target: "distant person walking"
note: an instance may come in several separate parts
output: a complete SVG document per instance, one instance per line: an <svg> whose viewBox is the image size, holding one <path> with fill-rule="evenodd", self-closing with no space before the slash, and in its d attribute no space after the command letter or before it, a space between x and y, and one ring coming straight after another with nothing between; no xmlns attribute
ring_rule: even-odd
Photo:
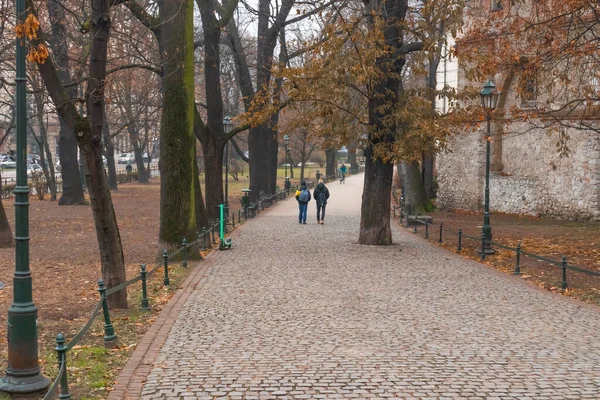
<svg viewBox="0 0 600 400"><path fill-rule="evenodd" d="M299 206L299 223L306 224L308 203L311 199L311 194L307 187L305 182L302 181L300 187L296 192L295 197L298 202Z"/></svg>
<svg viewBox="0 0 600 400"><path fill-rule="evenodd" d="M325 211L328 199L330 195L328 188L324 184L320 179L318 184L313 192L313 195L316 203L317 209L317 223L324 224Z"/></svg>

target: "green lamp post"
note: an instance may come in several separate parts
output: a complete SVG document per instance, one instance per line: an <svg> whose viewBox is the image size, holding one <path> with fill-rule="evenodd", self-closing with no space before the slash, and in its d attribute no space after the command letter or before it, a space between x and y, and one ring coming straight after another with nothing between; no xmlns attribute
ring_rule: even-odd
<svg viewBox="0 0 600 400"><path fill-rule="evenodd" d="M289 137L288 135L284 135L283 139L285 154L285 160L284 164L285 168L284 185L284 189L288 192L291 185L290 182L287 172L288 165L289 161L288 152L289 141Z"/></svg>
<svg viewBox="0 0 600 400"><path fill-rule="evenodd" d="M8 311L8 364L4 375L0 380L0 391L11 393L32 393L41 391L49 386L49 380L41 374L38 358L37 309L32 298L32 280L29 268L29 188L27 184L26 155L27 151L26 125L27 127L25 51L24 40L17 38L16 49L16 125L17 147L17 184L14 190L15 196L15 239L16 255L15 270L13 280L13 301ZM19 23L24 22L26 15L25 0L16 0L16 13Z"/></svg>
<svg viewBox="0 0 600 400"><path fill-rule="evenodd" d="M487 133L485 137L486 143L486 167L485 176L484 209L484 217L482 229L482 235L484 239L482 250L485 255L496 253L495 250L491 247L492 233L490 222L490 214L489 210L490 206L489 193L490 167L490 152L491 130L491 116L496 107L498 99L500 93L498 92L494 83L488 80L480 92L481 103L486 115L487 125Z"/></svg>
<svg viewBox="0 0 600 400"><path fill-rule="evenodd" d="M226 167L225 174L226 172L225 179L225 198L224 202L227 214L228 215L229 206L228 201L228 186L229 164L229 150L228 152L229 144L229 140L225 144L225 150L224 148L225 154L224 156L225 160L225 169ZM225 134L229 134L232 130L233 124L231 116L226 115L223 120L224 130Z"/></svg>

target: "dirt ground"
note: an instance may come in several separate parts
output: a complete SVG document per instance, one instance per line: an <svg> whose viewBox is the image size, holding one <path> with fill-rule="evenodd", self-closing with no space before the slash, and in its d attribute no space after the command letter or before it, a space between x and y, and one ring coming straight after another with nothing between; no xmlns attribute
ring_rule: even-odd
<svg viewBox="0 0 600 400"><path fill-rule="evenodd" d="M521 242L522 250L534 254L557 261L565 254L568 264L600 273L600 223L591 222L560 221L551 219L499 214L492 214L490 218L492 227L493 241L514 248ZM429 234L430 240L437 242L439 238L439 225L443 222L444 246L456 252L458 230L462 229L464 235L480 238L483 219L482 213L438 211L430 213L433 219ZM559 291L561 280L561 268L538 259L521 256L521 278L548 290ZM568 288L567 294L584 301L600 305L600 278L569 270L567 274ZM485 263L508 273L514 272L516 260L515 252L496 247L496 254L486 258ZM463 238L463 255L479 260L480 241ZM424 227L419 225L418 234L424 237Z"/></svg>

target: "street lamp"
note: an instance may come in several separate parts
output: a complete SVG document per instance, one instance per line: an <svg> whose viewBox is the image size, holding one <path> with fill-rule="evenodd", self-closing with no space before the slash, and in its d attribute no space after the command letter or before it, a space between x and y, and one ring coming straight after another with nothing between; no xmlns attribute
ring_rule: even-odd
<svg viewBox="0 0 600 400"><path fill-rule="evenodd" d="M32 290L32 279L29 267L29 188L27 184L26 156L27 148L27 141L26 72L24 40L17 39L16 50L16 118L17 153L17 184L14 190L15 196L15 271L13 279L13 301L8 311L8 364L4 375L0 380L0 391L11 393L31 393L38 392L48 387L50 383L48 379L41 374L38 362L38 343L37 320L38 310L33 301ZM16 0L16 14L19 23L23 23L26 16L25 0Z"/></svg>
<svg viewBox="0 0 600 400"><path fill-rule="evenodd" d="M289 190L290 184L287 172L288 162L288 153L289 137L288 135L284 135L283 142L284 142L285 154L285 160L284 164L285 168L284 184L284 188L287 192L288 188Z"/></svg>
<svg viewBox="0 0 600 400"><path fill-rule="evenodd" d="M485 196L484 203L484 219L482 229L482 236L484 239L482 258L485 254L492 254L496 251L491 247L492 233L490 222L489 209L490 202L489 199L489 186L490 164L490 152L491 130L491 117L492 113L496 107L498 99L500 93L498 92L494 83L488 80L480 92L481 103L486 115L487 123L486 148Z"/></svg>
<svg viewBox="0 0 600 400"><path fill-rule="evenodd" d="M229 158L228 154L229 140L227 140L225 144L225 159L226 171L225 184L225 198L224 203L226 210L229 210L228 205L228 186L229 162L228 158ZM227 136L232 130L233 124L231 116L227 115L223 118L224 131ZM228 217L228 211L227 214Z"/></svg>

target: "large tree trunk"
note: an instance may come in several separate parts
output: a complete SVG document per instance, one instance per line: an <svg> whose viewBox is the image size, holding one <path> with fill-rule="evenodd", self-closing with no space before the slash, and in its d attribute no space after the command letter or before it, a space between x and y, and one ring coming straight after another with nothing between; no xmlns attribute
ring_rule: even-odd
<svg viewBox="0 0 600 400"><path fill-rule="evenodd" d="M86 177L95 223L101 258L102 275L106 285L109 289L126 281L126 275L122 245L114 208L102 158L102 140L105 121L104 87L106 78L107 52L111 24L109 6L107 0L92 0L91 30L91 45L88 83L86 93L87 112L89 120L89 132L77 133L79 147L86 162L87 170ZM112 308L127 308L127 290L124 288L107 297Z"/></svg>
<svg viewBox="0 0 600 400"><path fill-rule="evenodd" d="M422 176L423 184L424 188L423 189L428 199L436 198L434 183L434 165L435 159L434 155L430 154L424 154L423 159L422 169L423 173Z"/></svg>
<svg viewBox="0 0 600 400"><path fill-rule="evenodd" d="M361 212L361 224L359 238L359 244L376 245L388 245L392 243L392 238L390 226L390 214L393 165L392 161L384 162L380 157L374 158L373 150L377 145L391 150L398 134L402 134L402 127L390 121L389 114L393 109L392 105L397 104L403 91L402 83L400 74L405 63L405 58L399 55L392 59L385 56L377 59L376 63L381 76L373 88L375 95L370 98L368 103L370 131L368 135L369 143L366 149L365 182L363 192ZM385 26L383 32L386 45L396 49L402 47L402 26L398 23L404 20L408 7L408 0L390 0L385 3L385 12L380 8L384 7L379 3L372 3L367 7L373 7L374 14L378 14L383 20Z"/></svg>
<svg viewBox="0 0 600 400"><path fill-rule="evenodd" d="M206 191L205 195L206 215L212 220L216 220L219 216L219 212L218 205L223 204L223 147L210 138L202 145L204 159L205 173L205 185Z"/></svg>
<svg viewBox="0 0 600 400"><path fill-rule="evenodd" d="M357 143L355 142L351 142L348 146L348 161L350 164L350 171L354 173L358 172L357 153Z"/></svg>
<svg viewBox="0 0 600 400"><path fill-rule="evenodd" d="M59 139L59 157L61 169L62 183L63 189L58 205L83 205L87 204L82 187L77 157L77 140L59 113L60 128ZM68 48L68 36L66 24L65 6L62 0L47 0L47 7L52 30L52 34L49 39L49 44L53 51L53 57L57 67L56 72L62 84L64 84L71 81ZM66 89L70 98L76 98L76 86L72 86Z"/></svg>
<svg viewBox="0 0 600 400"><path fill-rule="evenodd" d="M196 228L197 232L202 232L202 227L208 227L208 219L205 208L199 176L199 171L197 162L194 162L194 183L195 199L196 221Z"/></svg>
<svg viewBox="0 0 600 400"><path fill-rule="evenodd" d="M325 151L326 157L326 177L330 178L336 176L336 150L330 148Z"/></svg>
<svg viewBox="0 0 600 400"><path fill-rule="evenodd" d="M255 128L251 128L249 134L248 143L250 159L249 165L250 175L250 184L251 196L254 200L258 199L260 192L268 192L270 184L270 156L268 136L268 130L264 127L260 126Z"/></svg>
<svg viewBox="0 0 600 400"><path fill-rule="evenodd" d="M134 154L138 175L138 182L144 184L149 182L148 176L145 165L143 159L143 148L140 147L137 132L132 138L132 142L133 146Z"/></svg>
<svg viewBox="0 0 600 400"><path fill-rule="evenodd" d="M194 91L193 0L160 0L158 2L162 24L160 37L163 75L162 119L160 133L160 159L159 166L161 175L160 226L159 240L161 245L170 251L179 248L184 237L190 242L195 239L196 221L194 190L194 154L195 150L194 125Z"/></svg>
<svg viewBox="0 0 600 400"><path fill-rule="evenodd" d="M103 139L105 155L107 160L108 177L108 181L110 189L114 191L118 190L116 168L115 161L115 157L114 144L110 135L110 129L108 124L106 120L103 129Z"/></svg>
<svg viewBox="0 0 600 400"><path fill-rule="evenodd" d="M409 163L403 162L398 165L398 172L401 178L402 186L404 190L405 203L406 211L411 214L421 215L429 211L433 208L425 191L420 172L419 163L415 161Z"/></svg>
<svg viewBox="0 0 600 400"><path fill-rule="evenodd" d="M391 190L393 171L393 164L389 163L384 163L380 158L374 159L372 152L372 144L365 151L366 160L363 193L362 197L361 218L359 241L360 244L378 245L387 245L392 244L392 238L390 224Z"/></svg>
<svg viewBox="0 0 600 400"><path fill-rule="evenodd" d="M2 184L3 186L1 175L0 176L0 248L9 248L13 246L13 237L10 225L8 221L4 207L2 201L1 194L3 193L3 189Z"/></svg>

